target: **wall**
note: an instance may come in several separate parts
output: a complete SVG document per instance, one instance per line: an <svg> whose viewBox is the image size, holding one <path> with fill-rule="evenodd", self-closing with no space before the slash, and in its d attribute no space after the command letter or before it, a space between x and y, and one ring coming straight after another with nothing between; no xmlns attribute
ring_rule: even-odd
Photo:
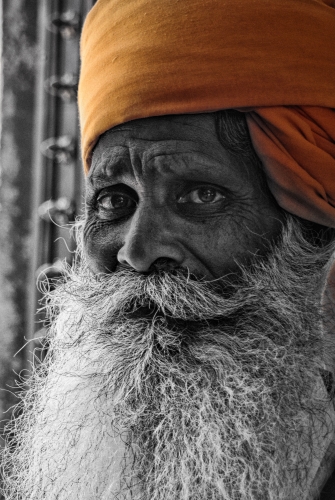
<svg viewBox="0 0 335 500"><path fill-rule="evenodd" d="M29 285L32 275L31 256L34 251L32 236L32 190L33 174L32 170L35 121L35 95L36 77L40 60L37 39L38 2L29 0L3 0L3 40L2 49L3 77L1 110L2 114L0 188L0 387L0 414L8 410L15 400L11 392L14 382L14 373L22 370L25 365L26 354L24 349L20 351L24 342L27 320L29 313Z"/></svg>

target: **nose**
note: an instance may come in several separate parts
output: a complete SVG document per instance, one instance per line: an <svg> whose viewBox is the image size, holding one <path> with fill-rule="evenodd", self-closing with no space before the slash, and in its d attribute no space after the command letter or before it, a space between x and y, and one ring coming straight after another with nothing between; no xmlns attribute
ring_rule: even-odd
<svg viewBox="0 0 335 500"><path fill-rule="evenodd" d="M153 268L160 269L173 269L182 265L184 261L184 254L181 245L178 241L176 231L171 222L168 222L168 215L158 208L153 207L152 209L145 209L137 211L129 222L124 238L124 242L118 253L117 258L120 263L131 267L138 272L150 272Z"/></svg>

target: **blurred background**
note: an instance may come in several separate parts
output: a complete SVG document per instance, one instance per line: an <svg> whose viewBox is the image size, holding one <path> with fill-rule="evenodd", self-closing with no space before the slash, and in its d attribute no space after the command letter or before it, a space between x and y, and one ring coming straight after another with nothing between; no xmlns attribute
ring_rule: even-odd
<svg viewBox="0 0 335 500"><path fill-rule="evenodd" d="M32 352L43 332L43 313L36 314L42 296L38 289L40 279L57 277L59 261L66 259L70 264L75 246L69 229L76 216L82 212L83 190L83 178L80 157L79 128L76 98L79 69L79 36L83 21L94 0L1 0L0 9L1 26L0 31L1 66L0 97L1 101L0 212L0 396L1 431L5 422L10 416L12 406L16 401L15 379L28 368L33 359Z"/></svg>

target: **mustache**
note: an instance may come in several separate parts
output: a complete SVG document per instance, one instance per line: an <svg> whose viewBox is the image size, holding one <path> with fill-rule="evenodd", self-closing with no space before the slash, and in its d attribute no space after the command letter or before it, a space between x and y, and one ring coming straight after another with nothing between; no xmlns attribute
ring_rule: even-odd
<svg viewBox="0 0 335 500"><path fill-rule="evenodd" d="M245 309L246 305L254 305L258 299L254 294L249 294L250 286L234 276L212 281L207 281L190 274L186 269L176 269L172 271L154 271L149 274L140 274L130 268L120 266L113 274L107 274L93 275L84 269L58 287L53 294L53 304L57 306L57 293L63 294L64 290L71 297L75 298L85 308L89 309L100 318L108 313L108 317L114 319L147 317L152 319L162 317L169 319L189 321L201 321L227 319L231 316L235 316L241 308Z"/></svg>

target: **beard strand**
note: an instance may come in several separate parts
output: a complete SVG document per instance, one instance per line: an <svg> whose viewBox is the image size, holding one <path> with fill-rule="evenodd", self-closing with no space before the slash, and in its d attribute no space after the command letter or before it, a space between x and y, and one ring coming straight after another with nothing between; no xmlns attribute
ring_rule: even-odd
<svg viewBox="0 0 335 500"><path fill-rule="evenodd" d="M8 445L4 453L6 498L28 500L106 499L182 500L306 500L319 465L332 439L334 420L331 394L327 393L320 374L328 350L322 333L318 292L321 273L331 254L330 248L316 250L304 241L297 223L290 220L280 242L262 262L243 268L236 282L221 280L220 288L228 293L218 293L218 285L195 279L182 270L172 273L162 272L145 276L124 268L111 275L91 276L82 257L79 269L70 270L66 279L48 299L53 322L48 337L48 354L26 383L28 387L22 398L20 415L10 424L16 445Z"/></svg>

